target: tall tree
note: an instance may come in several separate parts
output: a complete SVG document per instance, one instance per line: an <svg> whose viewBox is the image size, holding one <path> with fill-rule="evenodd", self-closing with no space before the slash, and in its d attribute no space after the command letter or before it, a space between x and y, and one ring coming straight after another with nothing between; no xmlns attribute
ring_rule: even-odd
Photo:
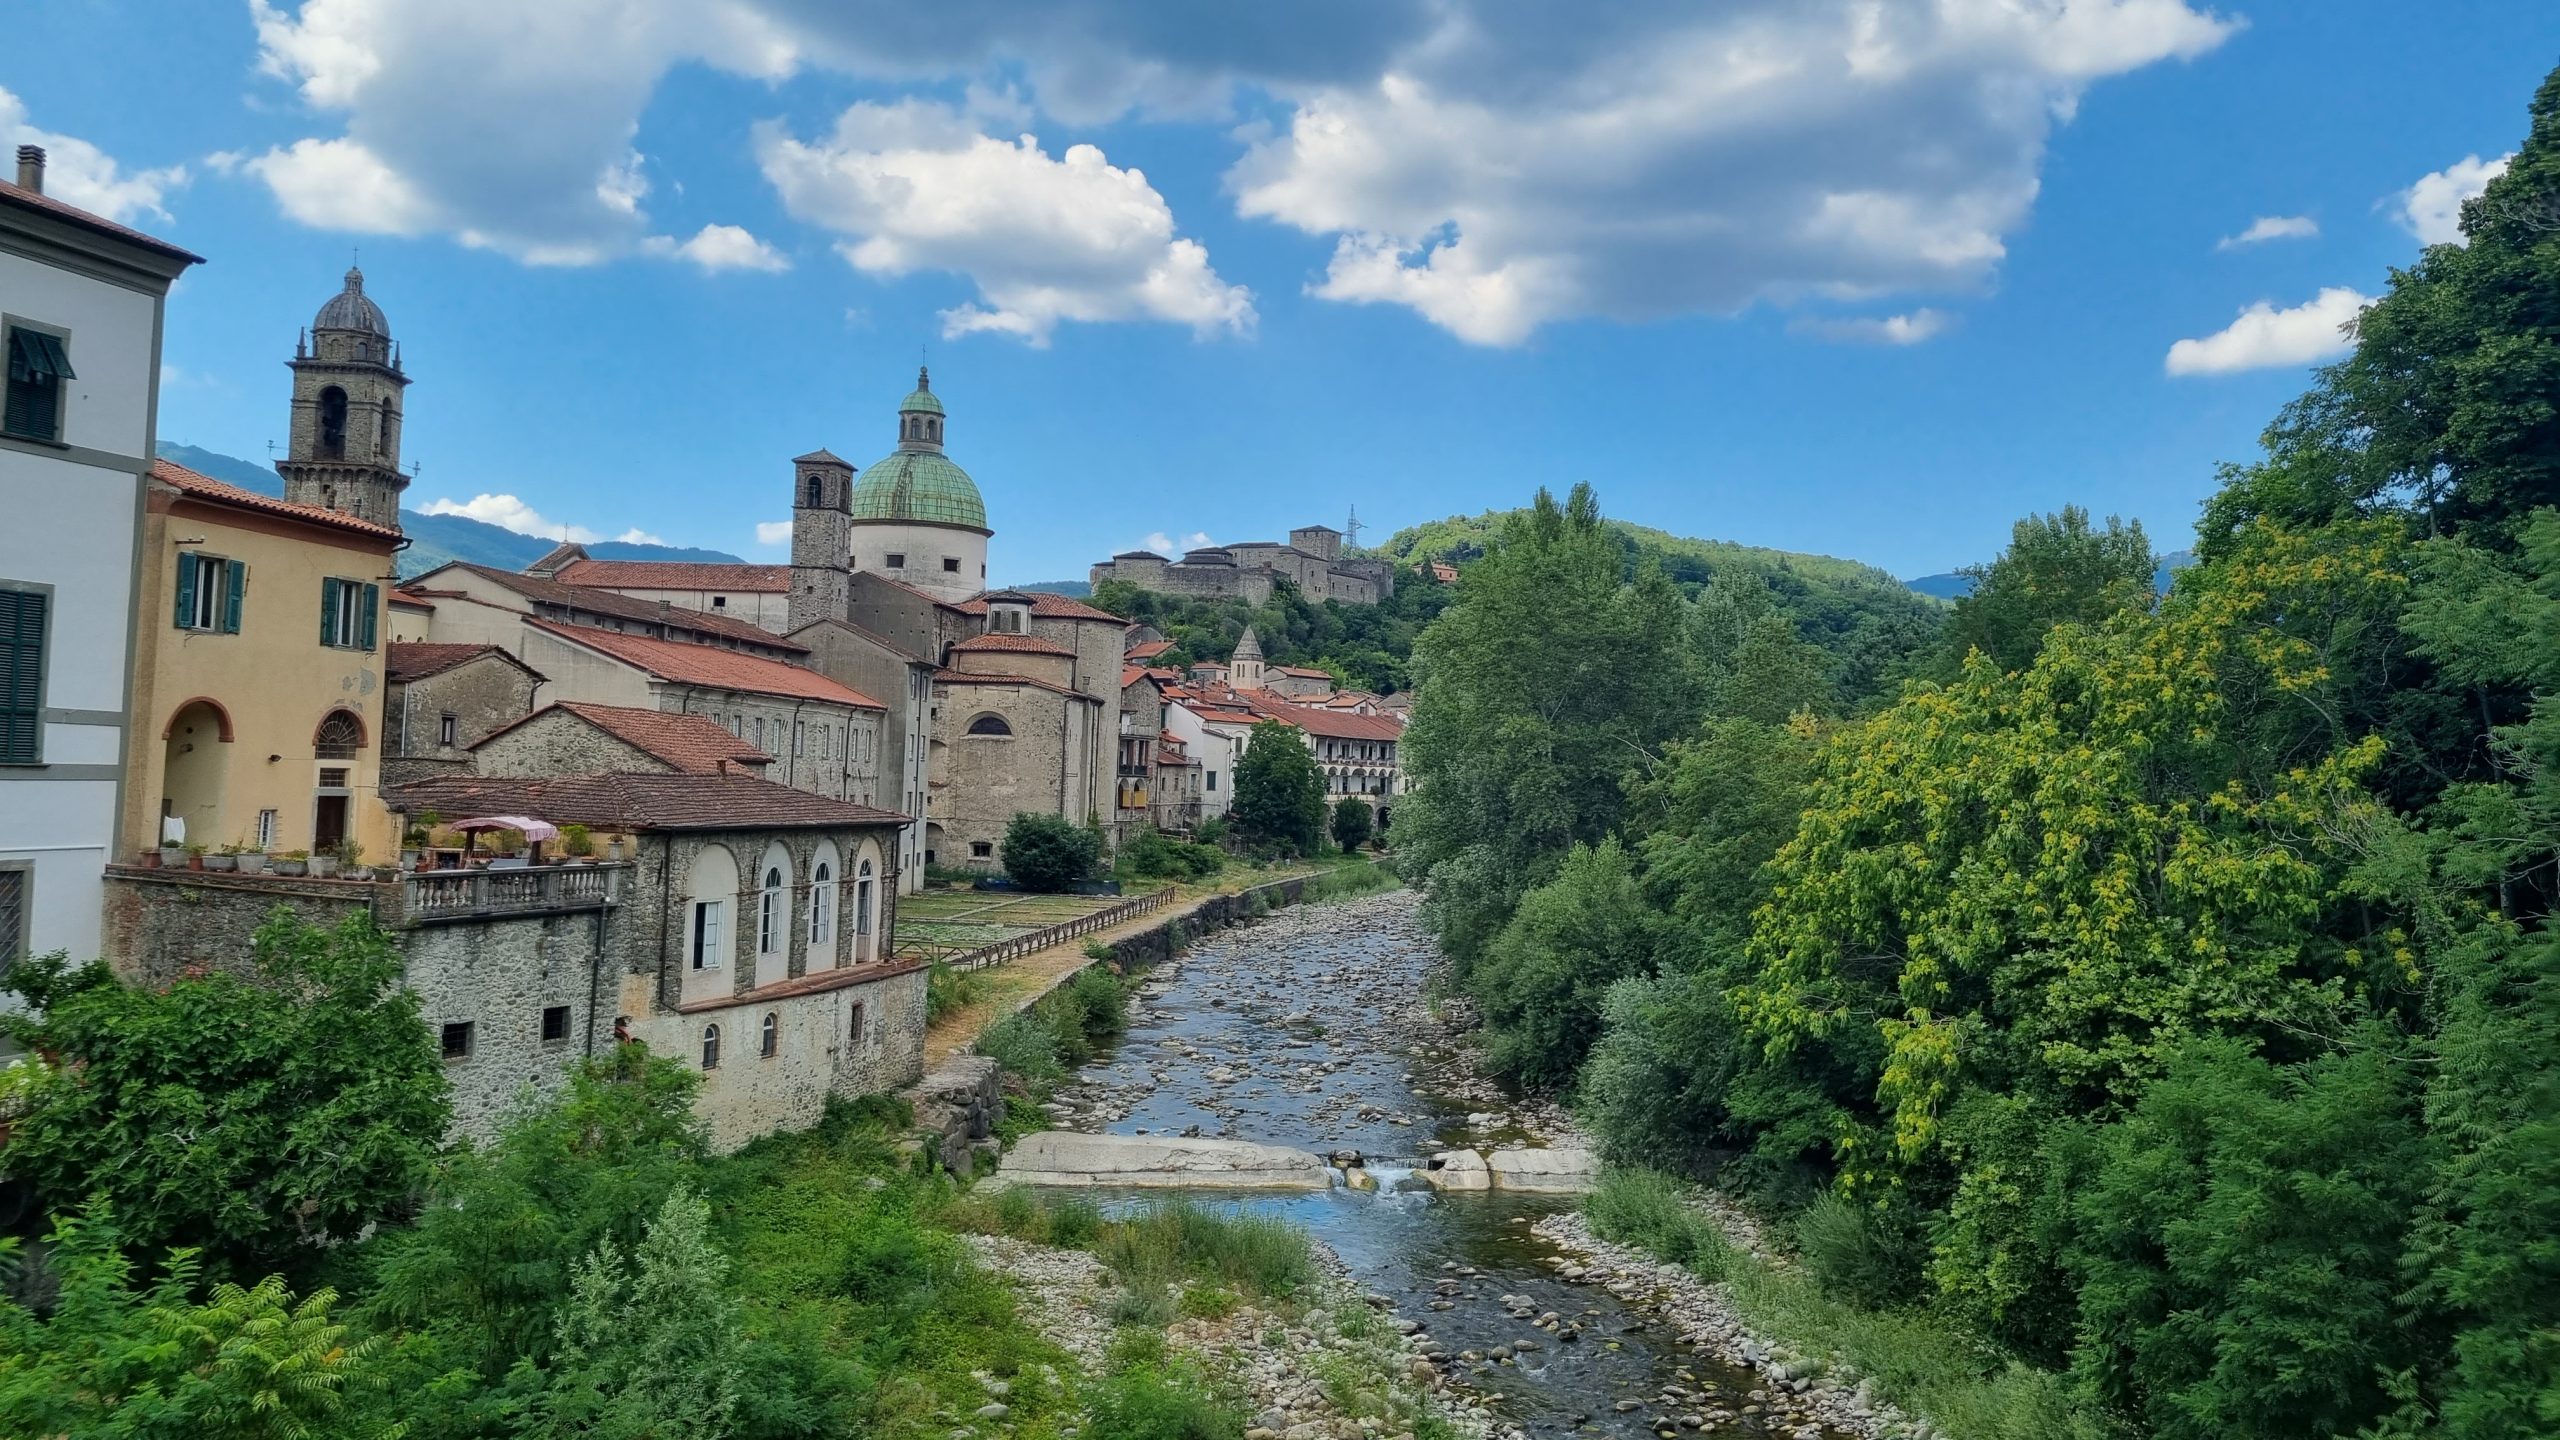
<svg viewBox="0 0 2560 1440"><path fill-rule="evenodd" d="M2081 507L2067 505L2057 514L2032 516L2016 521L2009 547L1992 562L1959 571L1974 583L1971 592L1957 601L1943 635L1946 674L1960 670L1969 652L1980 651L2002 670L2020 670L2034 657L2049 629L2061 623L2097 624L2120 612L2150 604L2159 562L2138 521L2126 523L2111 515L2099 529Z"/></svg>
<svg viewBox="0 0 2560 1440"><path fill-rule="evenodd" d="M1271 719L1255 724L1234 776L1233 816L1241 834L1253 842L1281 846L1296 855L1313 854L1320 848L1326 820L1324 777L1297 728Z"/></svg>

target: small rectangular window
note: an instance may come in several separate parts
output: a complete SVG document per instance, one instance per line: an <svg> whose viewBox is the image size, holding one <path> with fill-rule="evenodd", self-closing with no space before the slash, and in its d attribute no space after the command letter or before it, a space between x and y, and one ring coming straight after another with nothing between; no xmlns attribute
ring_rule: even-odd
<svg viewBox="0 0 2560 1440"><path fill-rule="evenodd" d="M793 724L792 737L792 752L795 757L804 753L805 731L805 722L795 720Z"/></svg>
<svg viewBox="0 0 2560 1440"><path fill-rule="evenodd" d="M5 407L0 409L0 431L15 437L50 442L60 439L64 380L77 378L69 363L64 337L22 326L10 326L5 337L6 365Z"/></svg>
<svg viewBox="0 0 2560 1440"><path fill-rule="evenodd" d="M960 563L957 557L944 557L942 563L943 570L947 573L958 573L960 569Z"/></svg>
<svg viewBox="0 0 2560 1440"><path fill-rule="evenodd" d="M280 811L273 809L263 809L259 813L256 825L256 840L258 848L263 851L272 848L276 842Z"/></svg>
<svg viewBox="0 0 2560 1440"><path fill-rule="evenodd" d="M849 1026L849 1038L853 1041L858 1042L864 1039L866 1014L864 1002L857 1002L852 1005Z"/></svg>
<svg viewBox="0 0 2560 1440"><path fill-rule="evenodd" d="M726 609L726 596L713 596L711 602L712 608L717 609Z"/></svg>
<svg viewBox="0 0 2560 1440"><path fill-rule="evenodd" d="M1205 772L1206 789L1213 792L1217 790L1217 772Z"/></svg>
<svg viewBox="0 0 2560 1440"><path fill-rule="evenodd" d="M901 553L891 552L884 557L886 567L892 569L903 569L905 565L905 556Z"/></svg>
<svg viewBox="0 0 2560 1440"><path fill-rule="evenodd" d="M542 1012L541 1039L546 1042L560 1042L568 1039L570 1032L570 1008L565 1005L546 1006Z"/></svg>
<svg viewBox="0 0 2560 1440"><path fill-rule="evenodd" d="M441 1026L441 1056L448 1061L468 1058L473 1050L475 1022L448 1022Z"/></svg>
<svg viewBox="0 0 2560 1440"><path fill-rule="evenodd" d="M992 842L976 841L970 843L970 852L973 858L992 858Z"/></svg>
<svg viewBox="0 0 2560 1440"><path fill-rule="evenodd" d="M42 761L43 693L47 667L49 592L15 589L0 584L0 764L36 764Z"/></svg>
<svg viewBox="0 0 2560 1440"><path fill-rule="evenodd" d="M458 718L454 713L446 712L439 716L439 746L452 747L457 744L458 734Z"/></svg>

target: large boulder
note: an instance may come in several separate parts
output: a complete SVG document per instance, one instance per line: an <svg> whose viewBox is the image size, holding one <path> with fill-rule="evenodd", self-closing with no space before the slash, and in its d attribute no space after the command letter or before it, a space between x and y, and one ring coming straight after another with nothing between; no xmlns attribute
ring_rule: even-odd
<svg viewBox="0 0 2560 1440"><path fill-rule="evenodd" d="M964 1178L971 1174L974 1161L971 1144L989 1139L1005 1115L1001 1067L993 1059L972 1055L955 1055L900 1094L912 1107L916 1134L941 1167Z"/></svg>
<svg viewBox="0 0 2560 1440"><path fill-rule="evenodd" d="M1333 1185L1333 1171L1318 1156L1306 1151L1239 1141L1168 1136L1120 1136L1046 1130L1023 1139L1003 1159L992 1181L998 1185L1017 1184L1069 1187L1120 1186L1154 1188L1325 1190Z"/></svg>
<svg viewBox="0 0 2560 1440"><path fill-rule="evenodd" d="M1494 1188L1519 1191L1580 1192L1596 1188L1600 1175L1599 1157L1584 1149L1496 1149L1486 1159Z"/></svg>
<svg viewBox="0 0 2560 1440"><path fill-rule="evenodd" d="M1415 1172L1424 1180L1441 1191L1480 1191L1492 1188L1492 1177L1485 1157L1472 1149L1436 1153L1425 1168Z"/></svg>

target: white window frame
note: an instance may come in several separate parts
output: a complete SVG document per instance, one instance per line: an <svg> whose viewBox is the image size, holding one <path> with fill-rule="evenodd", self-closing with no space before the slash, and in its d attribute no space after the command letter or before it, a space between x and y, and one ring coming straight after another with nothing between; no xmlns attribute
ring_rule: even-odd
<svg viewBox="0 0 2560 1440"><path fill-rule="evenodd" d="M721 899L694 901L688 932L690 947L690 969L697 971L710 971L724 968L722 953L726 901Z"/></svg>

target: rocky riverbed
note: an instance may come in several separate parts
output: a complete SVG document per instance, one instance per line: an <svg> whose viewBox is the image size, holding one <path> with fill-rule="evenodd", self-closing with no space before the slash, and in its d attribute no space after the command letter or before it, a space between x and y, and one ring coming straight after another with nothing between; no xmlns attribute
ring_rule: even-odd
<svg viewBox="0 0 2560 1440"><path fill-rule="evenodd" d="M1396 1343L1412 1378L1468 1427L1500 1436L1656 1440L1720 1434L1819 1440L1911 1434L1899 1416L1747 1336L1713 1288L1595 1239L1565 1197L1497 1193L1437 1194L1409 1173L1437 1150L1581 1144L1567 1116L1550 1103L1507 1096L1474 1066L1473 1015L1435 986L1440 961L1410 893L1396 893L1292 910L1209 939L1141 979L1127 1037L1055 1096L1050 1113L1056 1127L1131 1135L1212 1137L1286 1146L1357 1161L1378 1190L1235 1196L1228 1203L1283 1215L1312 1232L1360 1299L1390 1321L1384 1343L1363 1324L1361 1344ZM1223 1322L1180 1321L1168 1334L1187 1349L1232 1347L1238 1373L1267 1412L1253 1440L1394 1440L1394 1433L1322 1405L1316 1354L1340 1342L1341 1296L1276 1336Z"/></svg>

